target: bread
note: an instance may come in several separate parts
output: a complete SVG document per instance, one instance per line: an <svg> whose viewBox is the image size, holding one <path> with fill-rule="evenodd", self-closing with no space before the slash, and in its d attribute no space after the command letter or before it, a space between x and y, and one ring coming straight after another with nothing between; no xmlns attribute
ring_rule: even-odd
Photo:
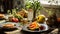
<svg viewBox="0 0 60 34"><path fill-rule="evenodd" d="M14 24L4 24L3 27L10 28L14 28Z"/></svg>
<svg viewBox="0 0 60 34"><path fill-rule="evenodd" d="M4 14L0 14L0 18L4 18Z"/></svg>

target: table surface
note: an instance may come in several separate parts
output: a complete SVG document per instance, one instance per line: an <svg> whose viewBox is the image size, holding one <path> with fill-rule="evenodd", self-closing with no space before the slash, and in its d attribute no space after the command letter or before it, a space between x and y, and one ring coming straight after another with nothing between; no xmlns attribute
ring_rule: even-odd
<svg viewBox="0 0 60 34"><path fill-rule="evenodd" d="M50 29L44 32L33 32L33 33L31 32L27 32L22 30L20 33L21 34L60 34L60 30L59 32L60 28L50 28ZM53 31L55 32L52 32Z"/></svg>
<svg viewBox="0 0 60 34"><path fill-rule="evenodd" d="M55 32L58 32L55 34L60 34L60 27L58 27L59 25L56 27L49 27L49 30L48 30L44 32L40 32L36 33L38 32L31 33L33 32L27 32L22 30L21 32L20 30L20 34L51 34L51 33L53 30L57 29L59 30ZM53 33L55 33L54 31ZM1 33L0 32L0 34L1 34Z"/></svg>
<svg viewBox="0 0 60 34"><path fill-rule="evenodd" d="M42 32L29 32L21 30L19 33L20 34L51 34L51 32L54 34L60 34L60 28L54 27L49 27L49 30ZM54 32L52 32L53 30ZM56 31L54 31L54 30L55 30Z"/></svg>
<svg viewBox="0 0 60 34"><path fill-rule="evenodd" d="M23 34L51 34L52 31L54 31L53 34L54 33L60 34L60 27L58 27L52 26L54 27L49 27L49 29L47 31L43 32L35 32L31 33L33 32L27 32L22 30L18 33ZM57 30L55 31L53 30Z"/></svg>
<svg viewBox="0 0 60 34"><path fill-rule="evenodd" d="M60 27L50 26L49 25L49 29L47 31L41 32L35 32L31 33L33 32L27 32L22 30L18 33L23 34L52 34L50 33L56 29L59 29L57 31L53 32L53 33L57 32L55 33L60 34Z"/></svg>

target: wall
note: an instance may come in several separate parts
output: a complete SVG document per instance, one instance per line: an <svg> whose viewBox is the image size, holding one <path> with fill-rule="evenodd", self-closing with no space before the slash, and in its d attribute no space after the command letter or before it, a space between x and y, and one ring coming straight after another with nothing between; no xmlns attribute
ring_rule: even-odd
<svg viewBox="0 0 60 34"><path fill-rule="evenodd" d="M60 17L60 8L50 7L52 6L48 7L42 6L46 8L44 9L50 10L53 12L51 13L56 12L56 16L59 17ZM39 11L42 13L40 14L43 14L48 17L48 13L43 10Z"/></svg>
<svg viewBox="0 0 60 34"><path fill-rule="evenodd" d="M14 8L18 8L19 9L23 7L24 7L24 0L14 0L14 3L13 1Z"/></svg>

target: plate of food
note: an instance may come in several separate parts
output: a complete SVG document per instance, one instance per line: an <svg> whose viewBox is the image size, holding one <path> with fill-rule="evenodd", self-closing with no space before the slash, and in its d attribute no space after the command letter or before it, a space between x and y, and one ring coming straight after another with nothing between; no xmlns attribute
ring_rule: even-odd
<svg viewBox="0 0 60 34"><path fill-rule="evenodd" d="M47 31L48 30L48 26L45 24L41 24L34 22L26 26L24 26L22 30L24 31L31 32L40 32Z"/></svg>
<svg viewBox="0 0 60 34"><path fill-rule="evenodd" d="M22 29L20 28L20 24L18 23L6 22L8 23L2 23L0 24L1 28L5 31L9 31L18 30Z"/></svg>
<svg viewBox="0 0 60 34"><path fill-rule="evenodd" d="M14 28L14 24L4 24L2 28L4 31L13 31L19 29L15 27Z"/></svg>
<svg viewBox="0 0 60 34"><path fill-rule="evenodd" d="M19 27L20 25L20 23L10 22L6 22L1 24L0 25L2 25L2 28L4 26L8 26Z"/></svg>

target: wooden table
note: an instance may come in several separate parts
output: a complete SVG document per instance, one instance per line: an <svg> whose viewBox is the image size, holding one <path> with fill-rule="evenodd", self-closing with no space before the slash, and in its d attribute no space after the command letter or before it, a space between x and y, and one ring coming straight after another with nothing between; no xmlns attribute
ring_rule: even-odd
<svg viewBox="0 0 60 34"><path fill-rule="evenodd" d="M21 29L21 30L15 30L15 31L11 31L11 32L4 32L4 33L6 33L6 34L48 34L51 33L53 30L58 29L57 33L60 34L60 27L49 27L49 29L46 31L45 32L39 32L37 33L37 32L34 32L32 33L32 32L26 32L26 31L24 31ZM3 33L3 32L2 33ZM55 33L55 32L54 33Z"/></svg>
<svg viewBox="0 0 60 34"><path fill-rule="evenodd" d="M44 32L32 32L34 33L30 32L27 32L22 30L20 33L21 34L60 34L60 30L59 32L60 28L54 28L50 27L49 30L48 30Z"/></svg>

